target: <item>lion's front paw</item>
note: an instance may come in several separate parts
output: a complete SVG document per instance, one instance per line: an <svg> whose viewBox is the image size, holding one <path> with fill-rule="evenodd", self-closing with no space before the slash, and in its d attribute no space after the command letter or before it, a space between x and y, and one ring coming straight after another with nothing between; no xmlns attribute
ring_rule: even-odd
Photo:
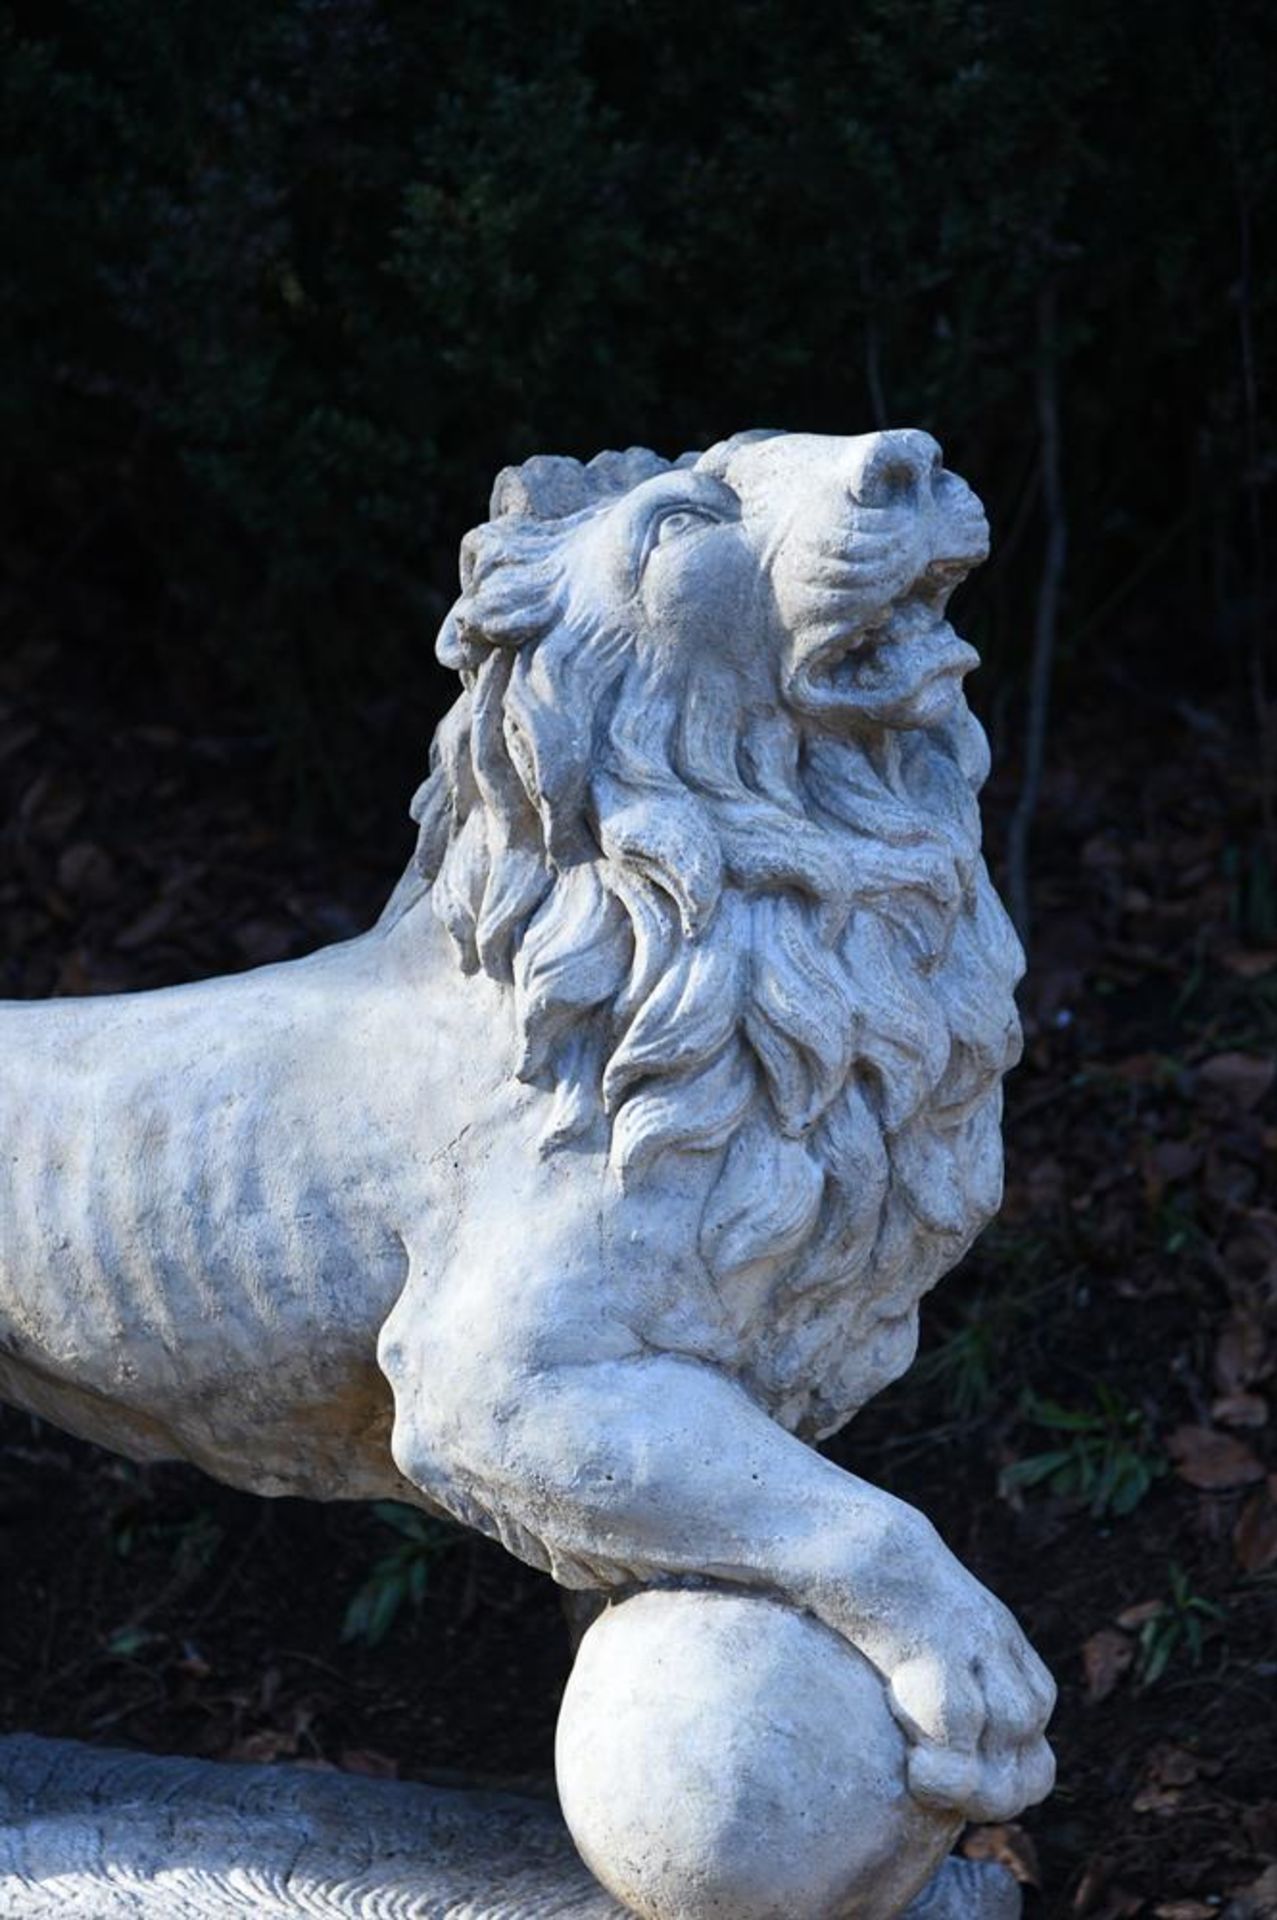
<svg viewBox="0 0 1277 1920"><path fill-rule="evenodd" d="M956 1808L974 1821L1004 1820L1046 1797L1054 1782L1055 1762L1043 1733L1055 1705L1056 1685L1008 1610L972 1581L972 1590L953 1608L936 1612L929 1644L892 1667L888 1676L891 1708L910 1739L909 1784L915 1797L926 1804Z"/></svg>

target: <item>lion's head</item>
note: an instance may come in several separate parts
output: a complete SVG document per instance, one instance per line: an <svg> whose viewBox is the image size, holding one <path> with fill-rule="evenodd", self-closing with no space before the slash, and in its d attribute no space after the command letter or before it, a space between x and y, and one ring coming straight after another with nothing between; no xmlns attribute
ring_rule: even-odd
<svg viewBox="0 0 1277 1920"><path fill-rule="evenodd" d="M849 439L754 433L670 464L638 449L589 462L539 458L498 477L489 520L462 543L462 592L439 637L440 658L460 670L467 690L438 731L431 776L418 797L419 863L464 966L511 982L522 1050L520 1075L550 1093L544 1147L606 1147L619 1177L631 1183L668 1150L714 1155L717 1171L701 1224L701 1250L725 1298L766 1306L780 1373L756 1384L809 1430L845 1419L833 1359L864 1324L912 1325L917 1298L965 1249L1001 1198L1000 1078L1019 1050L1013 995L1022 955L980 860L977 792L988 768L984 738L961 693L975 656L943 618L951 590L988 550L983 510L926 434L900 431ZM814 1404L802 1383L824 1379Z"/></svg>

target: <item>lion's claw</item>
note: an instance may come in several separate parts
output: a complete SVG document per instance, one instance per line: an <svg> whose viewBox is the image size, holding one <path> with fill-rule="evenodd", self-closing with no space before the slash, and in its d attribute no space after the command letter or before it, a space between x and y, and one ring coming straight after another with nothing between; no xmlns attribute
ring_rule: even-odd
<svg viewBox="0 0 1277 1920"><path fill-rule="evenodd" d="M945 1624L946 1640L900 1662L889 1674L889 1697L893 1712L911 1741L908 1769L910 1790L921 1802L955 1809L976 1820L1004 1820L1047 1796L1054 1782L1054 1758L1043 1734L1055 1701L1054 1683L1007 1610L983 1592L975 1619L971 1607L937 1615Z"/></svg>
<svg viewBox="0 0 1277 1920"><path fill-rule="evenodd" d="M1055 1760L1047 1741L1039 1737L1032 1747L1022 1751L1017 1757L990 1762L981 1755L957 1752L925 1743L912 1748L908 1763L908 1780L911 1794L922 1803L943 1808L955 1808L971 1819L985 1822L1006 1820L1047 1797L1055 1781Z"/></svg>

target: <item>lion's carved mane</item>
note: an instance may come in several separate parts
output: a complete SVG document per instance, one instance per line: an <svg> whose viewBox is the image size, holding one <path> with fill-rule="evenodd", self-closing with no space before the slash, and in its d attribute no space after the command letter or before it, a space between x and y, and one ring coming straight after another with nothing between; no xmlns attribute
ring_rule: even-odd
<svg viewBox="0 0 1277 1920"><path fill-rule="evenodd" d="M420 828L417 860L464 967L512 983L524 1078L551 1094L543 1150L596 1146L628 1186L668 1148L718 1156L718 1171L701 1219L700 1248L730 1314L766 1310L772 1335L759 1388L809 1432L842 1422L835 1362L859 1303L878 1320L900 1310L956 1260L1001 1199L1000 1079L1019 1047L1012 991L1020 970L1020 950L980 859L977 794L988 769L984 734L963 701L938 728L838 733L785 706L745 718L698 694L697 667L608 624L581 598L570 567L568 534L667 463L633 454L531 462L498 480L491 521L466 537L460 597L439 638L440 659L461 671L466 689L437 734L432 772L413 806ZM722 469L722 448L696 462Z"/></svg>

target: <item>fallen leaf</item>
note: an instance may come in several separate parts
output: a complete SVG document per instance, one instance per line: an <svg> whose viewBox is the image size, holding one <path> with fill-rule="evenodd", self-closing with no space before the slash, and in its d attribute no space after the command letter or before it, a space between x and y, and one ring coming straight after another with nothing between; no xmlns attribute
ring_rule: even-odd
<svg viewBox="0 0 1277 1920"><path fill-rule="evenodd" d="M259 1764L271 1764L282 1756L291 1758L296 1754L298 1742L297 1733L279 1729L264 1729L245 1736L233 1742L222 1757L226 1760Z"/></svg>
<svg viewBox="0 0 1277 1920"><path fill-rule="evenodd" d="M1180 1787L1192 1784L1203 1771L1207 1771L1198 1755L1186 1748L1171 1742L1160 1742L1149 1752L1146 1775L1151 1782Z"/></svg>
<svg viewBox="0 0 1277 1920"><path fill-rule="evenodd" d="M1116 1617L1117 1626L1129 1631L1135 1631L1164 1612L1166 1603L1158 1597L1124 1608Z"/></svg>
<svg viewBox="0 0 1277 1920"><path fill-rule="evenodd" d="M1212 1419L1221 1425L1238 1428L1255 1429L1266 1425L1268 1418L1268 1408L1266 1400L1262 1396L1251 1393L1238 1393L1224 1396L1213 1402L1211 1409Z"/></svg>
<svg viewBox="0 0 1277 1920"><path fill-rule="evenodd" d="M1168 1064L1164 1056L1150 1052L1146 1052L1123 1057L1107 1066L1106 1071L1110 1077L1131 1085L1155 1085L1164 1082L1168 1076Z"/></svg>
<svg viewBox="0 0 1277 1920"><path fill-rule="evenodd" d="M87 954L82 948L66 954L59 965L56 977L56 989L59 994L73 996L84 995L94 991L97 980L96 972Z"/></svg>
<svg viewBox="0 0 1277 1920"><path fill-rule="evenodd" d="M1047 1209L1059 1206L1066 1196L1068 1184L1065 1170L1058 1160L1050 1156L1043 1156L1034 1162L1029 1172L1026 1184L1030 1203L1033 1208Z"/></svg>
<svg viewBox="0 0 1277 1920"><path fill-rule="evenodd" d="M1197 885L1198 869L1203 877L1213 871L1220 848L1220 841L1216 832L1209 830L1192 833L1179 833L1166 843L1166 857L1175 871L1180 886Z"/></svg>
<svg viewBox="0 0 1277 1920"><path fill-rule="evenodd" d="M84 809L84 795L70 782L60 784L56 771L49 769L37 776L22 795L17 808L17 818L36 835L53 844L64 843Z"/></svg>
<svg viewBox="0 0 1277 1920"><path fill-rule="evenodd" d="M17 724L0 729L0 766L38 737L38 728L29 724L25 725Z"/></svg>
<svg viewBox="0 0 1277 1920"><path fill-rule="evenodd" d="M1124 864L1125 852L1117 837L1109 830L1104 830L1091 836L1083 845L1080 851L1080 862L1083 867L1094 870L1120 868Z"/></svg>
<svg viewBox="0 0 1277 1920"><path fill-rule="evenodd" d="M1231 973L1238 977L1249 980L1259 978L1277 965L1277 948L1232 948L1220 954L1221 964Z"/></svg>
<svg viewBox="0 0 1277 1920"><path fill-rule="evenodd" d="M1229 1903L1228 1912L1242 1920L1277 1920L1277 1863L1269 1866L1251 1883L1235 1891Z"/></svg>
<svg viewBox="0 0 1277 1920"><path fill-rule="evenodd" d="M297 943L295 930L287 924L262 918L248 919L235 929L232 936L240 952L252 965L263 965L283 960L294 951Z"/></svg>
<svg viewBox="0 0 1277 1920"><path fill-rule="evenodd" d="M1277 1473L1269 1476L1265 1487L1251 1495L1241 1509L1233 1533L1233 1550L1237 1565L1244 1573L1255 1574L1265 1570L1277 1563Z"/></svg>
<svg viewBox="0 0 1277 1920"><path fill-rule="evenodd" d="M106 851L95 843L81 840L73 843L64 850L58 861L56 870L58 887L71 897L105 902L114 895L118 885L118 878L114 862Z"/></svg>
<svg viewBox="0 0 1277 1920"><path fill-rule="evenodd" d="M1166 1817L1177 1811L1183 1796L1183 1788L1154 1782L1140 1789L1132 1799L1132 1810L1137 1813L1151 1813Z"/></svg>
<svg viewBox="0 0 1277 1920"><path fill-rule="evenodd" d="M1229 1051L1215 1055L1203 1062L1198 1070L1199 1083L1223 1095L1247 1111L1257 1106L1267 1093L1277 1075L1277 1063L1272 1058L1235 1051Z"/></svg>
<svg viewBox="0 0 1277 1920"><path fill-rule="evenodd" d="M1085 1866L1073 1895L1071 1903L1074 1913L1079 1916L1091 1914L1112 1879L1113 1865L1109 1859L1101 1855L1092 1857Z"/></svg>
<svg viewBox="0 0 1277 1920"><path fill-rule="evenodd" d="M961 1851L966 1858L977 1861L988 1861L1004 1866L1020 1883L1040 1888L1041 1884L1039 1861L1035 1845L1030 1835L1016 1823L970 1827L962 1840Z"/></svg>
<svg viewBox="0 0 1277 1920"><path fill-rule="evenodd" d="M1091 1920L1130 1920L1130 1916L1137 1914L1144 1905L1143 1897L1127 1888L1119 1882L1115 1882L1106 1890L1100 1903L1091 1910Z"/></svg>
<svg viewBox="0 0 1277 1920"><path fill-rule="evenodd" d="M1204 1767L1198 1757L1187 1749L1170 1742L1159 1742L1148 1754L1143 1783L1131 1802L1136 1813L1150 1813L1166 1816L1177 1810L1183 1798L1185 1789L1196 1782Z"/></svg>
<svg viewBox="0 0 1277 1920"><path fill-rule="evenodd" d="M1197 1170L1202 1160L1202 1147L1197 1143L1183 1140L1167 1139L1158 1142L1150 1148L1146 1158L1147 1171L1162 1183L1185 1179Z"/></svg>
<svg viewBox="0 0 1277 1920"><path fill-rule="evenodd" d="M171 899L162 899L154 902L132 921L116 936L114 946L121 951L131 952L145 947L170 928L177 914L177 903Z"/></svg>
<svg viewBox="0 0 1277 1920"><path fill-rule="evenodd" d="M1250 1484L1265 1478L1265 1469L1248 1446L1234 1436L1203 1427L1186 1425L1177 1428L1169 1437L1167 1447L1178 1475L1189 1484L1203 1490L1219 1490Z"/></svg>
<svg viewBox="0 0 1277 1920"><path fill-rule="evenodd" d="M394 1779L398 1778L399 1764L397 1760L374 1749L343 1749L340 1755L340 1766L342 1771L374 1778Z"/></svg>
<svg viewBox="0 0 1277 1920"><path fill-rule="evenodd" d="M1258 1855L1264 1858L1277 1858L1277 1800L1266 1800L1242 1811L1241 1823L1250 1844Z"/></svg>
<svg viewBox="0 0 1277 1920"><path fill-rule="evenodd" d="M1267 1340L1264 1329L1256 1317L1239 1312L1232 1315L1222 1329L1216 1343L1213 1362L1217 1385L1225 1397L1245 1392L1254 1382L1265 1377ZM1240 1250L1231 1242L1225 1252L1227 1258L1240 1265Z"/></svg>
<svg viewBox="0 0 1277 1920"><path fill-rule="evenodd" d="M1097 1705L1111 1694L1134 1661L1135 1647L1128 1635L1113 1628L1103 1628L1090 1636L1083 1645L1082 1654L1086 1684L1085 1699L1088 1704Z"/></svg>

